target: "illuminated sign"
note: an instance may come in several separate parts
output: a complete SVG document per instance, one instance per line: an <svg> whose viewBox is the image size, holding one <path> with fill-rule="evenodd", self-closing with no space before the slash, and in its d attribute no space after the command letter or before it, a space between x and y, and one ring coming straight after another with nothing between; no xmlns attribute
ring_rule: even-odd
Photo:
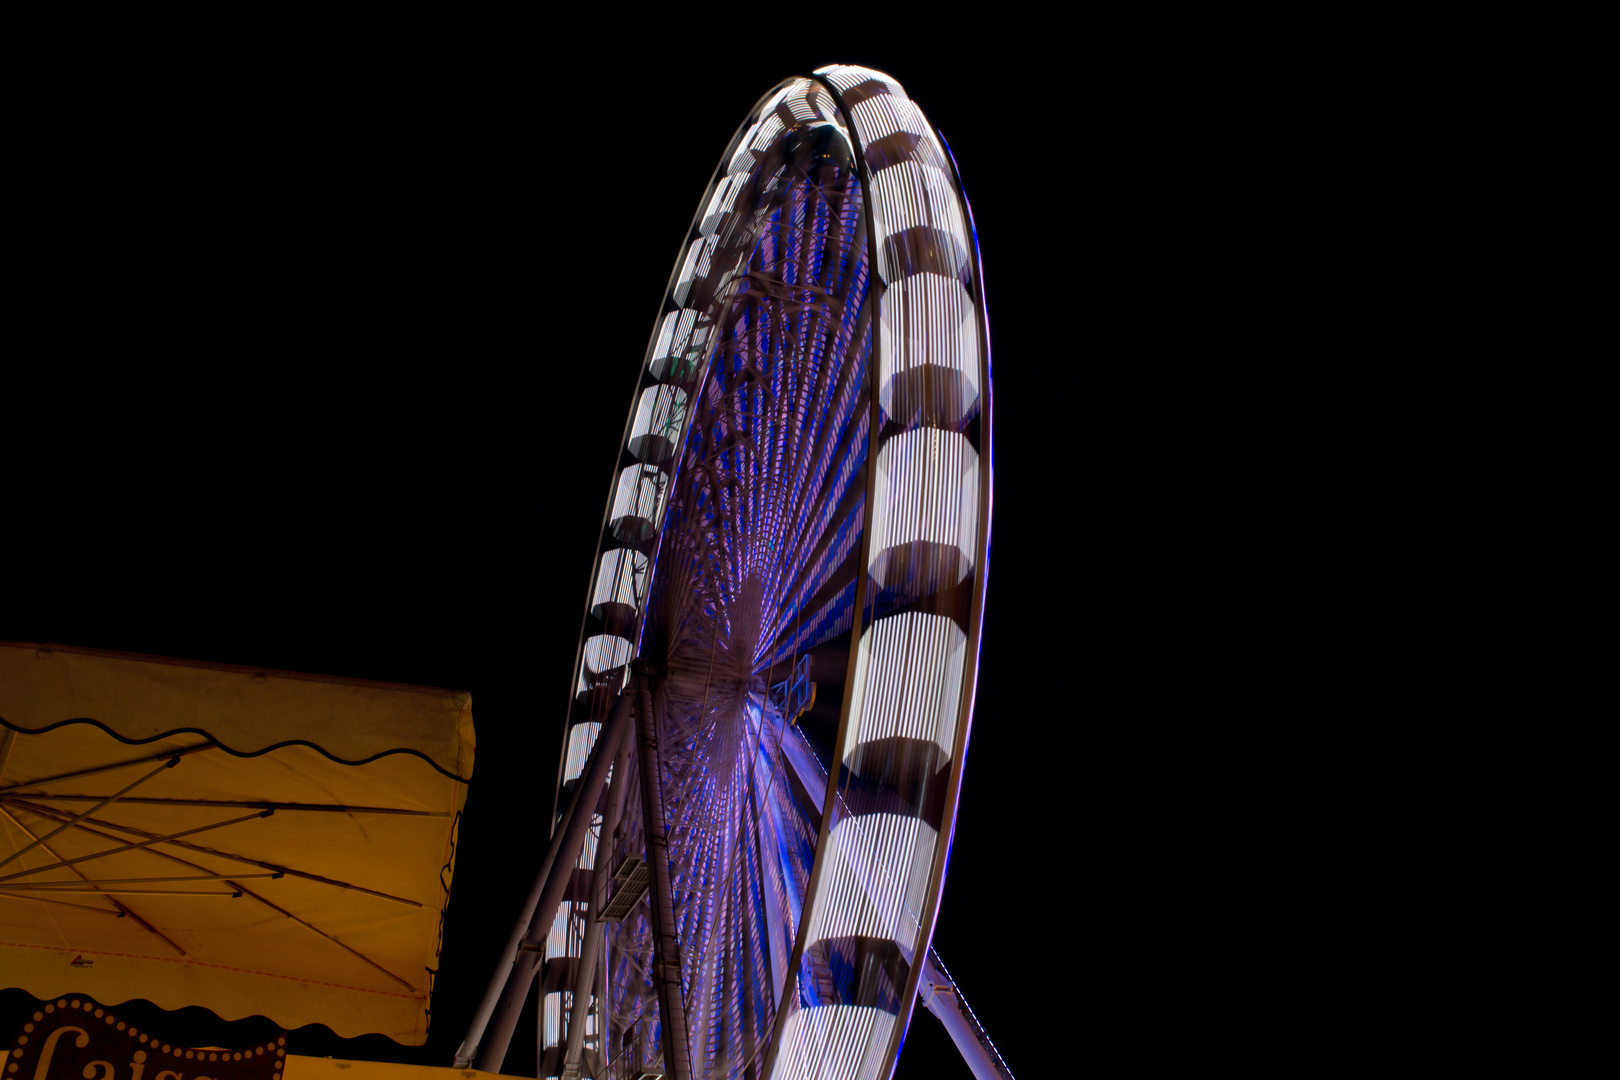
<svg viewBox="0 0 1620 1080"><path fill-rule="evenodd" d="M281 1080L286 1054L285 1035L242 1050L197 1049L174 1045L131 1026L89 998L70 997L43 1004L34 1010L10 1046L3 1080Z"/></svg>

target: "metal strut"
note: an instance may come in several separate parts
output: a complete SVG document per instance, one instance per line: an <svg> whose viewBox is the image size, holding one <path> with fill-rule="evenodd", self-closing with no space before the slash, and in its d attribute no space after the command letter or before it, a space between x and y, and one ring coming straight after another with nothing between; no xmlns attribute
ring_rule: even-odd
<svg viewBox="0 0 1620 1080"><path fill-rule="evenodd" d="M662 796L656 721L653 713L651 696L645 674L636 676L638 741L641 757L642 804L647 851L654 875L650 895L655 946L654 981L659 1001L665 1066L669 1080L692 1080L688 1032L681 983L681 961L676 938L672 888Z"/></svg>
<svg viewBox="0 0 1620 1080"><path fill-rule="evenodd" d="M924 965L919 982L919 998L926 1009L940 1019L976 1080L1014 1080L1011 1073L932 949L924 955Z"/></svg>
<svg viewBox="0 0 1620 1080"><path fill-rule="evenodd" d="M600 973L598 959L606 928L604 923L598 916L608 880L612 876L611 860L614 849L614 837L619 827L626 799L628 770L633 739L621 739L614 761L608 807L598 844L584 938L577 967L562 1075L563 1080L580 1080L584 1033L594 981ZM606 1046L606 1025L598 1032L599 1046Z"/></svg>
<svg viewBox="0 0 1620 1080"><path fill-rule="evenodd" d="M617 700L611 717L598 737L563 824L552 832L547 852L465 1038L455 1055L455 1066L462 1069L476 1061L478 1070L500 1072L517 1019L540 961L538 950L520 948L532 940L543 943L554 919L562 891L568 883L616 749L629 724L631 695L623 692Z"/></svg>

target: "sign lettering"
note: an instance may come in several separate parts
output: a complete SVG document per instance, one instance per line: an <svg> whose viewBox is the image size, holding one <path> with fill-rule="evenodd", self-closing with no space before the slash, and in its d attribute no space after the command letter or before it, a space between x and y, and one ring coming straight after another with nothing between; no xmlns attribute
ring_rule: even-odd
<svg viewBox="0 0 1620 1080"><path fill-rule="evenodd" d="M11 1044L3 1080L261 1080L281 1080L286 1054L285 1034L258 1045L234 1051L189 1048L165 1042L122 1021L111 1012L88 998L74 996L39 1005Z"/></svg>

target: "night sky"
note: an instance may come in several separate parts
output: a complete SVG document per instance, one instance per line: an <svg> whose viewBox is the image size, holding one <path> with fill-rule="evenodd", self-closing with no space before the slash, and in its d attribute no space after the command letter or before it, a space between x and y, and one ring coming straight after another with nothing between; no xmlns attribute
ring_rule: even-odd
<svg viewBox="0 0 1620 1080"><path fill-rule="evenodd" d="M584 596L613 464L649 332L690 217L737 123L777 80L835 61L875 66L895 76L941 129L957 159L978 225L993 353L995 505L977 709L935 945L1016 1075L1040 1075L1057 1029L1124 1010L1154 982L1118 959L1173 900L1135 884L1169 850L1142 850L1174 786L1153 762L1180 723L1184 674L1155 660L1182 633L1162 577L1184 574L1153 483L1167 425L1156 408L1173 368L1136 348L1151 323L1197 318L1183 303L1180 176L1200 163L1165 118L1151 81L1101 41L1071 53L1047 45L976 68L953 62L954 50L740 49L724 63L644 62L554 44L539 52L426 36L397 51L384 42L302 47L248 62L231 50L65 81L53 117L29 134L45 235L26 294L46 331L12 358L0 637L466 689L472 693L479 755L464 820L429 1043L420 1049L304 1028L292 1034L293 1052L449 1065L542 850ZM968 1077L937 1020L917 1008L897 1076ZM160 1021L149 1006L142 1027L222 1046L258 1038L261 1020L224 1024L192 1010ZM533 1019L515 1036L506 1071L534 1075ZM10 1026L21 999L0 994L0 1027Z"/></svg>

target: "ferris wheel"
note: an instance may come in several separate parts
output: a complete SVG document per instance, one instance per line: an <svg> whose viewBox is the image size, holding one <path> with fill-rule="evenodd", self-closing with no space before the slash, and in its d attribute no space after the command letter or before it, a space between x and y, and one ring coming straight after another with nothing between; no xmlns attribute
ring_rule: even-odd
<svg viewBox="0 0 1620 1080"><path fill-rule="evenodd" d="M652 333L612 481L575 667L550 846L491 988L456 1061L498 1071L530 985L540 979L539 1077L881 1080L889 1075L920 991L971 1059L965 1040L981 1042L990 1075L1008 1075L969 1013L940 1007L955 991L929 947L943 885L973 704L991 510L989 349L972 218L946 144L896 81L868 68L834 66L784 81L759 101L733 137L694 216Z"/></svg>

